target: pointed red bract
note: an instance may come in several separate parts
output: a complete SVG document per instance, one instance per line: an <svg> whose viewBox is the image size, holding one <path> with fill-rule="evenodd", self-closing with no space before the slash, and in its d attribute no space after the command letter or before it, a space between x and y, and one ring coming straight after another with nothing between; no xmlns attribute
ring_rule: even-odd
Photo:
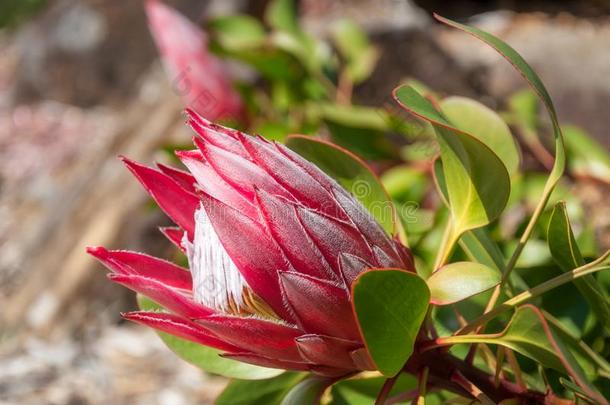
<svg viewBox="0 0 610 405"><path fill-rule="evenodd" d="M300 361L301 358L296 347L296 343L294 339L303 334L301 330L291 326L287 326L274 321L251 318L232 316L215 315L198 320L197 322L220 338L234 345L263 356L285 361Z"/></svg>
<svg viewBox="0 0 610 405"><path fill-rule="evenodd" d="M228 353L222 354L222 357L243 362L246 363L263 367L300 371L309 371L312 365L304 362L293 362L280 360L251 353L244 352L242 353Z"/></svg>
<svg viewBox="0 0 610 405"><path fill-rule="evenodd" d="M196 180L201 191L221 201L251 218L256 217L256 209L250 200L249 200L232 187L206 162L189 151L190 152L177 152L177 155L182 162L191 172Z"/></svg>
<svg viewBox="0 0 610 405"><path fill-rule="evenodd" d="M162 332L168 333L202 345L209 346L218 350L234 352L240 349L216 338L203 328L194 322L182 317L166 313L156 312L135 311L122 314L122 318L147 326L151 327Z"/></svg>
<svg viewBox="0 0 610 405"><path fill-rule="evenodd" d="M336 216L340 218L344 218L334 201L333 196L318 182L312 177L305 172L295 163L288 159L270 145L259 142L255 138L241 134L241 139L243 144L252 157L255 163L264 169L268 174L271 177L301 203L312 209L321 211L329 215Z"/></svg>
<svg viewBox="0 0 610 405"><path fill-rule="evenodd" d="M362 347L362 343L337 338L328 336L316 335L304 335L296 339L297 347L303 358L314 364L324 364L334 367L348 370L352 370L356 367L350 353L358 348Z"/></svg>
<svg viewBox="0 0 610 405"><path fill-rule="evenodd" d="M165 174L171 178L183 188L187 191L193 194L197 194L197 191L194 186L196 182L195 178L189 173L183 171L163 164L157 163L157 166L161 172Z"/></svg>
<svg viewBox="0 0 610 405"><path fill-rule="evenodd" d="M87 252L95 257L113 272L127 275L131 274L153 279L174 288L190 291L192 288L192 279L189 271L170 262L140 253L125 251L109 251L102 247L88 247Z"/></svg>
<svg viewBox="0 0 610 405"><path fill-rule="evenodd" d="M284 200L280 197L275 197L261 190L257 194L257 200L261 215L270 233L282 248L293 267L299 272L320 278L339 280L320 251L304 230L296 214L296 209L294 205Z"/></svg>
<svg viewBox="0 0 610 405"><path fill-rule="evenodd" d="M249 200L253 202L255 195L255 186L270 193L280 195L292 200L292 196L282 187L266 172L260 167L249 160L235 154L226 151L213 145L204 143L195 138L195 142L200 149L204 157L219 175L228 183Z"/></svg>
<svg viewBox="0 0 610 405"><path fill-rule="evenodd" d="M247 158L248 154L239 140L230 136L225 133L218 132L218 130L211 126L209 122L201 120L201 116L199 120L194 118L196 116L193 111L187 110L188 119L187 123L193 128L202 139L213 145L229 152L234 153L242 157Z"/></svg>
<svg viewBox="0 0 610 405"><path fill-rule="evenodd" d="M159 229L168 240L170 241L183 252L185 252L185 249L182 245L182 239L184 235L184 231L178 227L159 227Z"/></svg>
<svg viewBox="0 0 610 405"><path fill-rule="evenodd" d="M178 225L187 232L189 239L192 239L194 230L194 217L195 211L199 208L200 202L196 196L183 189L179 184L163 173L124 158L123 161L150 194L165 213Z"/></svg>
<svg viewBox="0 0 610 405"><path fill-rule="evenodd" d="M304 208L297 208L297 214L306 232L318 247L327 260L338 275L340 272L338 260L341 253L349 253L358 256L367 261L373 261L373 254L363 236L356 228L349 224L321 214L317 212Z"/></svg>
<svg viewBox="0 0 610 405"><path fill-rule="evenodd" d="M153 279L135 275L117 274L110 273L107 277L113 281L146 296L171 311L188 318L199 318L213 314L214 311L198 304L181 292Z"/></svg>
<svg viewBox="0 0 610 405"><path fill-rule="evenodd" d="M283 291L287 301L295 313L299 325L307 332L335 336L358 341L360 337L349 300L348 291L333 283L293 272L281 272L280 277Z"/></svg>

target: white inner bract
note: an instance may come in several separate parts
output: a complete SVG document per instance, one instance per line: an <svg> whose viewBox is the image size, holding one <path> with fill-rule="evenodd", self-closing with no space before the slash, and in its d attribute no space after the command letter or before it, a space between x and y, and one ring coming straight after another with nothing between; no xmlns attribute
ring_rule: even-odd
<svg viewBox="0 0 610 405"><path fill-rule="evenodd" d="M192 243L188 240L185 233L182 243L186 250L191 274L193 279L193 295L195 301L211 308L225 312L229 312L244 305L243 298L243 291L249 287L245 280L228 254L220 241L204 208L200 207L195 213L195 226L194 239Z"/></svg>

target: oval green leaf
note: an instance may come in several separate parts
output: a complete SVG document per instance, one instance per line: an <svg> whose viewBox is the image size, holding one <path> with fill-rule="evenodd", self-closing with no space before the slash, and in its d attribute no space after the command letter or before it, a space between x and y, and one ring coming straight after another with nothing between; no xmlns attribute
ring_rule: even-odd
<svg viewBox="0 0 610 405"><path fill-rule="evenodd" d="M402 107L414 115L431 123L434 127L441 152L443 182L446 188L453 224L453 238L457 239L465 231L485 226L498 217L506 206L510 192L510 178L506 168L501 160L489 147L472 135L455 127L426 99L410 86L402 86L394 90L394 97Z"/></svg>
<svg viewBox="0 0 610 405"><path fill-rule="evenodd" d="M380 372L387 376L393 376L398 373L412 354L416 337L426 314L429 304L430 293L424 280L415 274L396 269L372 269L361 274L352 285L352 291L354 311L369 354Z"/></svg>
<svg viewBox="0 0 610 405"><path fill-rule="evenodd" d="M477 101L464 97L453 96L443 99L440 103L441 110L451 123L461 130L474 136L489 147L502 161L511 176L518 172L520 161L520 154L514 138L508 126L497 113Z"/></svg>
<svg viewBox="0 0 610 405"><path fill-rule="evenodd" d="M317 166L355 196L390 235L401 231L394 205L378 178L367 165L359 157L344 149L328 142L301 135L290 135L284 144Z"/></svg>
<svg viewBox="0 0 610 405"><path fill-rule="evenodd" d="M428 278L427 283L431 296L431 303L437 305L446 305L461 301L479 293L486 291L500 283L502 275L498 269L489 267L479 263L471 262L455 262L442 267Z"/></svg>
<svg viewBox="0 0 610 405"><path fill-rule="evenodd" d="M230 378L234 378L250 380L258 380L271 378L283 373L283 370L260 367L221 357L222 352L212 348L191 342L163 332L157 332L165 344L176 354L184 360L207 372L224 376ZM146 311L156 311L164 309L160 305L143 296L138 294L137 298L140 309Z"/></svg>

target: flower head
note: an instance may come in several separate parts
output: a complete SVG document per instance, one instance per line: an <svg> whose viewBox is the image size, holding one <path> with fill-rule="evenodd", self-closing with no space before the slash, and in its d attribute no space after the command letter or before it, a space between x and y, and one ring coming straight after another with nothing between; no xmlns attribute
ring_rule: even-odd
<svg viewBox="0 0 610 405"><path fill-rule="evenodd" d="M412 257L408 249L386 233L355 198L314 165L284 146L214 124L189 109L188 122L197 133L194 139L197 150L175 152L190 172L159 165L159 171L125 159L125 163L160 206L179 227L162 230L188 256L189 270L140 253L90 248L90 252L112 270L110 279L147 296L166 308L167 312L134 312L125 314L126 318L181 337L222 350L223 356L262 366L299 370L309 370L326 375L340 375L355 371L374 368L364 346L351 305L350 286L359 274L369 268L400 268L409 271L413 269Z"/></svg>
<svg viewBox="0 0 610 405"><path fill-rule="evenodd" d="M232 87L231 82L222 63L208 51L208 39L206 33L178 12L156 0L146 0L146 11L151 32L161 55L166 70L171 79L172 89L181 96L185 104L210 120L216 120L222 118L239 118L242 113L242 104L238 94Z"/></svg>

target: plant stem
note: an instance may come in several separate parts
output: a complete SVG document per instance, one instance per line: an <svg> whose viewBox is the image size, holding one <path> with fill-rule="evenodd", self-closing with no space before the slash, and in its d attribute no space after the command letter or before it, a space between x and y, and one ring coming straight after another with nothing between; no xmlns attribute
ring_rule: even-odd
<svg viewBox="0 0 610 405"><path fill-rule="evenodd" d="M486 309L486 312L491 311L494 307L500 295L501 289L508 279L516 264L535 227L550 198L556 183L548 183L544 190L543 195L536 207L529 222L518 243L505 269L501 282L494 290Z"/></svg>
<svg viewBox="0 0 610 405"><path fill-rule="evenodd" d="M468 381L495 404L507 399L518 399L522 404L544 403L545 394L540 392L523 390L516 384L504 379L500 379L496 382L494 376L483 371L455 357L443 350L434 349L427 351L416 350L416 354L411 357L404 370L413 375L418 375L424 368L428 367L428 389L444 389L465 397L474 396L473 390L463 387L461 378ZM410 391L409 395L414 395Z"/></svg>
<svg viewBox="0 0 610 405"><path fill-rule="evenodd" d="M610 249L598 259L590 263L551 279L519 294L499 305L495 307L456 332L455 335L460 335L468 333L474 330L479 326L484 324L499 314L526 302L531 299L541 295L557 287L584 276L590 274L600 271L610 269L610 266L600 266L610 255Z"/></svg>
<svg viewBox="0 0 610 405"><path fill-rule="evenodd" d="M353 83L346 70L344 69L339 76L339 79L336 92L336 100L338 104L342 104L347 105L351 104L351 100L353 88Z"/></svg>
<svg viewBox="0 0 610 405"><path fill-rule="evenodd" d="M470 381L463 376L458 370L452 376L452 381L454 381L467 391L483 405L495 405L494 401L493 401L478 387Z"/></svg>
<svg viewBox="0 0 610 405"><path fill-rule="evenodd" d="M418 386L418 394L413 400L412 404L417 405L424 404L424 400L426 393L428 381L429 372L429 368L426 366L420 374Z"/></svg>
<svg viewBox="0 0 610 405"><path fill-rule="evenodd" d="M508 362L513 372L516 382L522 389L526 390L526 385L523 379L522 371L512 350L505 348L504 351Z"/></svg>
<svg viewBox="0 0 610 405"><path fill-rule="evenodd" d="M383 385L379 393L375 402L375 405L382 405L386 404L386 401L390 392L392 389L400 373L395 376L386 380Z"/></svg>

